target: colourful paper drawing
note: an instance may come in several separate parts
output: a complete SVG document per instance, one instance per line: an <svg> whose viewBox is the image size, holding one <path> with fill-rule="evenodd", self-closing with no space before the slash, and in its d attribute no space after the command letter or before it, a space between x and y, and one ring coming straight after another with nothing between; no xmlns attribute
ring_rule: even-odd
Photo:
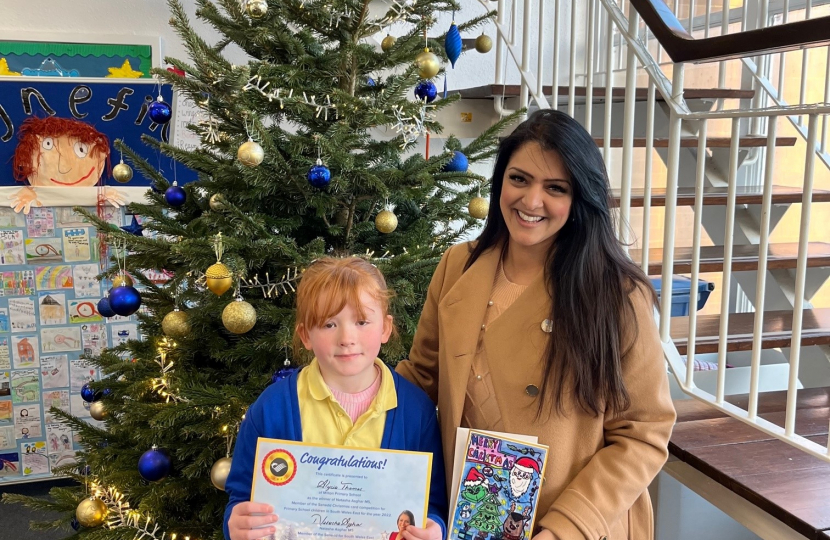
<svg viewBox="0 0 830 540"><path fill-rule="evenodd" d="M107 346L107 326L102 323L94 323L90 324L86 324L82 326L82 336L83 354L86 356L99 356Z"/></svg>
<svg viewBox="0 0 830 540"><path fill-rule="evenodd" d="M0 339L0 369L10 369L11 365L9 345L9 340L6 336Z"/></svg>
<svg viewBox="0 0 830 540"><path fill-rule="evenodd" d="M63 230L63 248L65 261L70 262L90 261L91 257L89 229L85 228L68 228Z"/></svg>
<svg viewBox="0 0 830 540"><path fill-rule="evenodd" d="M76 298L96 298L95 303L101 295L101 287L100 282L95 278L99 272L98 264L78 264L73 267L74 288Z"/></svg>
<svg viewBox="0 0 830 540"><path fill-rule="evenodd" d="M16 449L16 443L14 435L14 429L12 425L0 425L0 450Z"/></svg>
<svg viewBox="0 0 830 540"><path fill-rule="evenodd" d="M61 388L69 386L69 367L67 355L45 355L41 357L41 374L42 384L44 389L53 388Z"/></svg>
<svg viewBox="0 0 830 540"><path fill-rule="evenodd" d="M448 539L453 540L472 540L478 538L498 537L504 540L530 540L532 533L540 487L545 470L548 447L470 430L463 467L459 467L460 480L457 492L451 496L452 511Z"/></svg>
<svg viewBox="0 0 830 540"><path fill-rule="evenodd" d="M98 312L96 302L89 300L69 300L69 315L70 323L85 323L98 322L103 320L103 318Z"/></svg>
<svg viewBox="0 0 830 540"><path fill-rule="evenodd" d="M66 297L64 293L49 292L51 293L39 293L38 299L39 309L39 316L41 325L45 326L54 325L61 325L66 324L66 315L67 311L66 306Z"/></svg>
<svg viewBox="0 0 830 540"><path fill-rule="evenodd" d="M18 265L25 264L26 259L23 238L23 232L19 230L0 230L0 265Z"/></svg>
<svg viewBox="0 0 830 540"><path fill-rule="evenodd" d="M10 371L0 371L0 397L10 397L11 395Z"/></svg>
<svg viewBox="0 0 830 540"><path fill-rule="evenodd" d="M36 267L35 274L36 285L38 290L70 289L75 287L72 275L72 268L68 265L58 265L56 266L40 266Z"/></svg>
<svg viewBox="0 0 830 540"><path fill-rule="evenodd" d="M2 272L2 296L30 296L35 294L35 272L31 270L23 271L6 271Z"/></svg>
<svg viewBox="0 0 830 540"><path fill-rule="evenodd" d="M8 302L11 326L11 332L28 332L36 330L35 307L34 300L28 296L21 298L10 298Z"/></svg>
<svg viewBox="0 0 830 540"><path fill-rule="evenodd" d="M68 390L51 390L42 392L42 403L44 408L45 422L47 424L58 422L57 417L49 410L53 407L68 413L70 412L70 398Z"/></svg>
<svg viewBox="0 0 830 540"><path fill-rule="evenodd" d="M28 264L37 264L59 262L63 262L62 247L62 241L57 238L27 238L25 241L25 251Z"/></svg>
<svg viewBox="0 0 830 540"><path fill-rule="evenodd" d="M0 422L8 422L12 420L12 401L0 401Z"/></svg>
<svg viewBox="0 0 830 540"><path fill-rule="evenodd" d="M0 332L10 332L10 325L8 309L6 308L0 308Z"/></svg>
<svg viewBox="0 0 830 540"><path fill-rule="evenodd" d="M23 216L15 212L10 208L4 208L0 208L0 229L11 229L23 227L25 226L25 221Z"/></svg>
<svg viewBox="0 0 830 540"><path fill-rule="evenodd" d="M13 409L15 432L16 439L32 439L42 437L41 408L41 404L35 404L15 405Z"/></svg>
<svg viewBox="0 0 830 540"><path fill-rule="evenodd" d="M17 370L11 372L11 387L12 401L16 404L37 401L40 393L40 387L39 378L37 370L25 369L27 370Z"/></svg>
<svg viewBox="0 0 830 540"><path fill-rule="evenodd" d="M67 327L45 328L41 329L42 347L43 353L48 353L70 351L81 351L81 329L78 327L65 326Z"/></svg>
<svg viewBox="0 0 830 540"><path fill-rule="evenodd" d="M12 336L12 347L14 367L16 369L36 367L40 366L38 343L38 338L34 336Z"/></svg>
<svg viewBox="0 0 830 540"><path fill-rule="evenodd" d="M43 440L29 443L22 443L20 449L22 461L23 476L39 474L45 474L49 473L49 463L47 455L46 444Z"/></svg>
<svg viewBox="0 0 830 540"><path fill-rule="evenodd" d="M70 390L73 395L77 395L85 383L96 380L96 368L90 364L87 360L81 359L74 359L70 361Z"/></svg>
<svg viewBox="0 0 830 540"><path fill-rule="evenodd" d="M0 477L7 477L18 476L22 473L20 471L19 454L16 452L0 453Z"/></svg>
<svg viewBox="0 0 830 540"><path fill-rule="evenodd" d="M54 236L55 230L54 211L50 208L35 207L30 210L29 214L26 214L26 220L27 236L30 238Z"/></svg>

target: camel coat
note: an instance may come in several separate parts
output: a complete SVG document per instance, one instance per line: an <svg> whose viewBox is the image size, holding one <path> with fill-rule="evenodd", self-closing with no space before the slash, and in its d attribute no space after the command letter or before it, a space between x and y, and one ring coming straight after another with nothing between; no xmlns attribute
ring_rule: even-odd
<svg viewBox="0 0 830 540"><path fill-rule="evenodd" d="M551 413L536 419L537 398L530 387L542 388L542 359L548 335L542 329L542 322L550 315L550 298L541 276L485 330L484 343L497 399L506 432L539 436L539 442L550 447L546 473L540 495L535 534L541 526L553 532L559 540L653 540L653 515L647 488L668 457L667 445L676 416L669 393L666 367L650 301L641 290L632 294L636 315L637 340L622 362L624 380L632 406L619 416L593 416L574 406L566 406L565 414ZM408 361L399 362L396 371L425 390L438 406L448 483L451 482L456 429L460 424L468 380L501 251L498 247L485 252L466 272L462 272L469 255L470 244L459 244L446 251L433 276ZM633 331L625 330L630 344Z"/></svg>

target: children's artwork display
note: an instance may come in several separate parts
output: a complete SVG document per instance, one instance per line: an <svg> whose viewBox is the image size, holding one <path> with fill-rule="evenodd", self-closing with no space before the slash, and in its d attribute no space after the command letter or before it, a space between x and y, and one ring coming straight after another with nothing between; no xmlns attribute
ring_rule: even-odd
<svg viewBox="0 0 830 540"><path fill-rule="evenodd" d="M493 538L505 540L531 540L541 483L544 476L548 450L547 446L520 440L512 435L470 430L466 434L463 454L459 455L454 468L458 475L454 482L450 501L452 506L451 519L448 528L448 538L452 540L471 540Z"/></svg>
<svg viewBox="0 0 830 540"><path fill-rule="evenodd" d="M0 212L0 237L4 240L0 252L0 358L0 484L52 477L52 468L74 462L78 443L76 434L70 427L60 424L56 411L66 411L94 425L100 424L90 416L89 404L80 397L82 385L101 378L97 368L81 356L99 356L104 349L131 339L140 339L135 316L105 319L97 310L97 303L109 287L98 282L96 278L105 268L97 262L97 233L93 225L70 207L36 207L27 215L20 214L20 219L7 217L7 208ZM116 226L128 225L133 219L120 209L105 218ZM93 215L97 209L86 207Z"/></svg>

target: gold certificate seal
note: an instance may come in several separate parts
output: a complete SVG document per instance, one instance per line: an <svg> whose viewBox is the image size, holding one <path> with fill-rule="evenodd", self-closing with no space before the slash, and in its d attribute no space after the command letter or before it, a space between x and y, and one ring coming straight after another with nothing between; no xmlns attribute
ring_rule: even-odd
<svg viewBox="0 0 830 540"><path fill-rule="evenodd" d="M271 485L280 486L287 484L292 481L296 473L297 468L294 456L289 452L283 449L275 449L267 454L262 463L262 474Z"/></svg>

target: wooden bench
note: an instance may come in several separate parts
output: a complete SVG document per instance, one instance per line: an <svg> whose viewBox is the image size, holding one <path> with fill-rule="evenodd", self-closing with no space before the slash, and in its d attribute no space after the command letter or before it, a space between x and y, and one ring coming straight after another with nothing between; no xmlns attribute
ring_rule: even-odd
<svg viewBox="0 0 830 540"><path fill-rule="evenodd" d="M678 417L669 446L673 458L682 461L759 508L808 539L830 539L830 464L693 399L675 401ZM797 405L796 433L822 445L827 443L830 414L830 388L799 390ZM779 425L784 423L786 392L770 392L759 395L758 415ZM746 410L748 396L728 396L729 402Z"/></svg>

